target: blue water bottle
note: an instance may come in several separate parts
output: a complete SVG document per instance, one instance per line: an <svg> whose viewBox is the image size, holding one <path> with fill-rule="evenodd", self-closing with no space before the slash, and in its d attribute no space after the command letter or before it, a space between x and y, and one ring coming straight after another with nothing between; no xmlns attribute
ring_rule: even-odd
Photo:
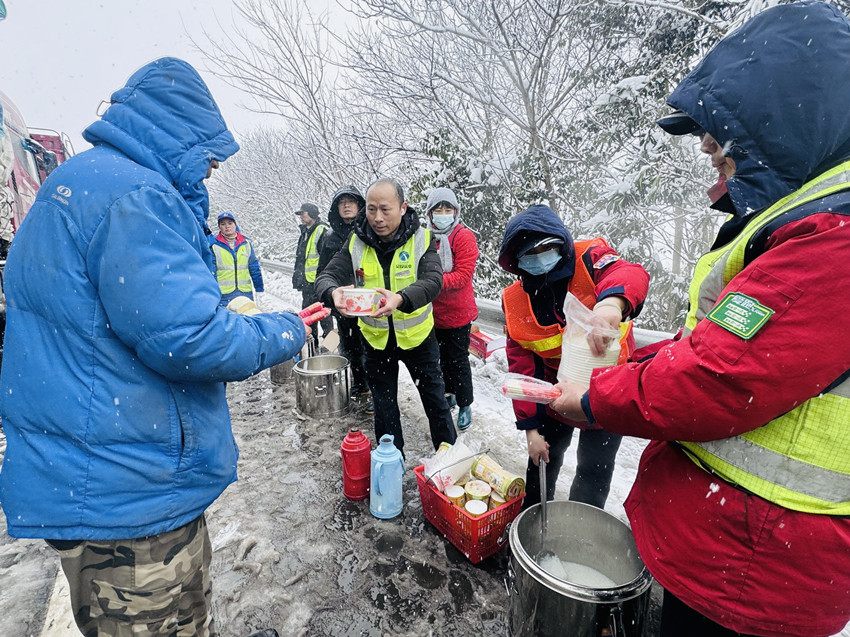
<svg viewBox="0 0 850 637"><path fill-rule="evenodd" d="M387 519L395 517L402 512L402 477L405 470L404 460L401 453L393 444L394 439L392 435L386 434L381 437L378 447L371 452L371 466L370 513L378 518Z"/></svg>

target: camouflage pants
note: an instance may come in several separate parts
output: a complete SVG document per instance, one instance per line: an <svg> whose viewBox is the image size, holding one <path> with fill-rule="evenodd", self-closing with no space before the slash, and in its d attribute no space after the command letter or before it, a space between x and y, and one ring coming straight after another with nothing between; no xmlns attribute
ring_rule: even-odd
<svg viewBox="0 0 850 637"><path fill-rule="evenodd" d="M169 532L137 539L111 541L49 542L60 554L62 567L69 584L73 612L77 626L85 637L176 637L203 636L215 637L216 633L210 610L211 588L209 572L212 550L205 520L203 514L191 523Z"/></svg>

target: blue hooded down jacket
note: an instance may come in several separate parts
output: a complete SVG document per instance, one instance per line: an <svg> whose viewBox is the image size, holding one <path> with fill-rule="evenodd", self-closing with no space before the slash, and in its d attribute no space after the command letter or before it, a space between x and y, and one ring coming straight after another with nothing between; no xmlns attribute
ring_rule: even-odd
<svg viewBox="0 0 850 637"><path fill-rule="evenodd" d="M95 147L59 165L43 185L10 250L5 279L8 312L0 405L8 445L0 478L0 496L11 536L56 539L126 539L161 533L179 527L201 514L236 477L237 450L232 434L223 381L236 381L292 357L304 342L304 328L298 316L290 314L239 315L219 307L220 289L210 270L212 254L205 236L208 199L203 182L212 159L223 161L239 150L204 82L192 67L178 59L164 58L142 67L113 97L108 111L83 134Z"/></svg>

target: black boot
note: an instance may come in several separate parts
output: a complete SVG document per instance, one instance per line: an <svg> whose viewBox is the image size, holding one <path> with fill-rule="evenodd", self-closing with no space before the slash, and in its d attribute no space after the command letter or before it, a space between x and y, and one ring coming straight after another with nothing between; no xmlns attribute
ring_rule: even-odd
<svg viewBox="0 0 850 637"><path fill-rule="evenodd" d="M263 630L250 634L248 637L279 637L278 632L274 629L263 629Z"/></svg>

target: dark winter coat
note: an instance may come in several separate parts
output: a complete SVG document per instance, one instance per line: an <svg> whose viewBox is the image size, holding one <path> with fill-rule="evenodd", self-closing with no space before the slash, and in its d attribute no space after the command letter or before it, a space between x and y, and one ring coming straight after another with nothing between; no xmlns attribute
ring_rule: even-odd
<svg viewBox="0 0 850 637"><path fill-rule="evenodd" d="M719 297L735 290L777 311L753 337L746 341L706 319L699 322L689 336L665 346L651 360L594 373L585 404L599 426L617 433L654 439L645 451L626 507L641 557L657 580L685 603L726 627L745 634L823 636L839 633L850 618L850 519L790 511L746 492L703 470L674 441L711 441L752 431L820 393L850 367L850 348L845 317L850 315L850 295L837 278L850 262L850 197L845 191L805 205L749 242L756 254L728 284ZM725 38L675 90L668 102L691 117L721 144L727 144L738 169L726 186L739 216L728 221L720 242L728 241L743 229L749 209L760 210L796 190L810 177L850 156L850 22L836 9L819 2L802 2L769 8Z"/></svg>
<svg viewBox="0 0 850 637"><path fill-rule="evenodd" d="M339 215L338 206L339 199L346 194L358 200L358 210L362 211L365 207L365 200L358 189L351 184L340 188L333 194L328 214L328 222L332 231L326 238L321 252L318 272L321 273L336 253L346 242L354 227L354 220L347 224Z"/></svg>
<svg viewBox="0 0 850 637"><path fill-rule="evenodd" d="M10 536L76 540L136 538L172 530L197 518L236 477L237 450L232 434L223 381L237 381L294 356L304 341L304 325L295 314L238 315L219 306L220 288L210 269L212 253L205 235L208 201L203 181L212 159L224 161L238 149L202 79L192 67L178 59L164 58L144 66L117 92L104 116L83 133L95 147L69 159L50 174L18 231L5 269L8 310L0 406L8 445L0 478L0 494Z"/></svg>
<svg viewBox="0 0 850 637"><path fill-rule="evenodd" d="M403 289L404 300L397 310L408 313L434 301L442 288L443 273L433 237L417 268L417 280ZM403 216L395 238L389 242L382 242L372 230L367 221L365 212L361 212L355 220L355 234L371 247L375 248L385 276L384 287L390 289L390 266L393 255L415 232L420 226L418 215L412 207L408 206L407 211ZM334 256L315 282L316 297L329 307L333 307L332 291L337 287L355 284L355 275L349 250L352 234L344 245Z"/></svg>
<svg viewBox="0 0 850 637"><path fill-rule="evenodd" d="M563 307L569 284L575 271L576 255L572 237L558 216L548 206L536 205L511 218L507 224L499 256L499 263L506 271L519 275L524 290L528 293L535 318L540 325L565 325ZM632 319L639 314L648 290L649 276L643 267L622 259L612 247L594 246L581 255L587 270L593 278L597 301L613 295L623 296L632 310L628 313ZM551 272L539 276L533 276L519 269L516 253L522 244L534 235L559 237L565 241L560 250L562 258ZM556 383L556 370L544 364L541 357L516 342L508 334L506 343L509 371ZM522 401L513 401L517 428L523 430L535 429L555 419L552 413L543 405Z"/></svg>

